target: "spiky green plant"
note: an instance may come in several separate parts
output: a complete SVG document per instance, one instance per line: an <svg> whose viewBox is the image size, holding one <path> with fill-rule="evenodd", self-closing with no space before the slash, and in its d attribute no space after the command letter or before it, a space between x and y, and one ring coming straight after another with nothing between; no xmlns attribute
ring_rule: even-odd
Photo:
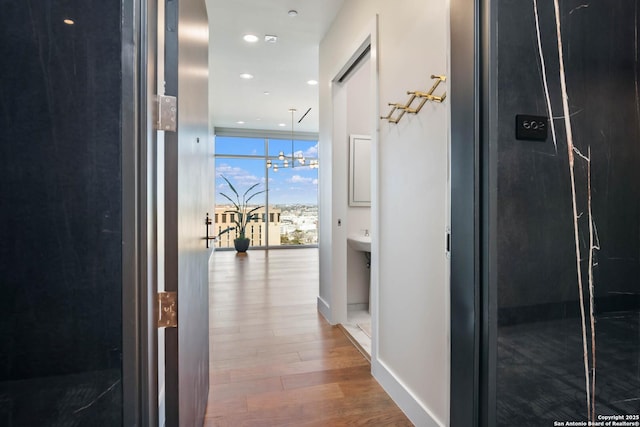
<svg viewBox="0 0 640 427"><path fill-rule="evenodd" d="M218 193L232 203L234 208L232 209L225 210L224 213L230 213L234 214L233 219L235 226L230 226L218 233L218 236L229 232L238 229L238 238L242 239L246 239L246 228L249 222L259 217L256 211L264 206L260 206L250 207L248 203L256 196L267 191L265 190L255 191L249 195L259 184L259 182L249 187L241 196L228 179L223 174L221 176L229 186L235 197L233 198L222 192Z"/></svg>

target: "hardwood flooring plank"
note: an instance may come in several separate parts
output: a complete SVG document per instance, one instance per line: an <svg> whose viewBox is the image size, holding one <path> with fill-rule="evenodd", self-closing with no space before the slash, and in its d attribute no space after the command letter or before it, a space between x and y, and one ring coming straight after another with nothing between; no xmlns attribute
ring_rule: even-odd
<svg viewBox="0 0 640 427"><path fill-rule="evenodd" d="M286 249L267 251L250 251L242 258L231 252L214 252L210 265L210 392L204 427L250 427L351 426L365 425L378 426L411 426L410 422L370 374L370 365L339 328L329 325L317 311L316 300L318 292L318 249Z"/></svg>
<svg viewBox="0 0 640 427"><path fill-rule="evenodd" d="M220 370L246 368L258 368L267 365L271 365L275 363L282 364L297 362L301 361L299 353L282 353L266 355L254 356L238 358L218 360L214 360L211 364L215 371Z"/></svg>
<svg viewBox="0 0 640 427"><path fill-rule="evenodd" d="M230 382L230 376L228 371L223 371L211 370L210 373L210 388L217 384L225 384Z"/></svg>
<svg viewBox="0 0 640 427"><path fill-rule="evenodd" d="M348 358L330 359L313 360L283 364L277 364L266 366L241 369L232 369L229 373L231 382L240 381L278 376L321 371L349 367L369 365L368 361L358 352L358 354Z"/></svg>
<svg viewBox="0 0 640 427"><path fill-rule="evenodd" d="M348 342L341 346L327 347L309 350L304 350L299 352L301 361L312 360L336 358L349 358L362 356L360 352L349 342Z"/></svg>
<svg viewBox="0 0 640 427"><path fill-rule="evenodd" d="M246 402L246 396L260 393L284 391L281 379L278 377L274 378L271 378L223 384L213 384L210 389L215 401L219 399L225 400L231 398L243 397Z"/></svg>
<svg viewBox="0 0 640 427"><path fill-rule="evenodd" d="M385 426L400 427L412 427L413 425L400 410L396 413L382 412L370 412L362 414L358 414L349 416L341 416L334 418L325 418L321 420L305 422L298 424L301 427L328 427L326 426L337 427L368 426L377 427Z"/></svg>
<svg viewBox="0 0 640 427"><path fill-rule="evenodd" d="M228 398L218 397L214 399L209 398L205 416L206 417L223 416L231 414L243 413L247 413L247 401L245 395L239 395Z"/></svg>
<svg viewBox="0 0 640 427"><path fill-rule="evenodd" d="M248 411L252 411L277 408L319 401L344 398L344 394L337 384L323 384L321 385L307 387L299 389L265 393L247 396L247 405Z"/></svg>
<svg viewBox="0 0 640 427"><path fill-rule="evenodd" d="M256 347L252 346L222 346L212 343L211 342L210 351L210 361L219 360L223 360L235 358L239 358L253 356L257 355L257 351Z"/></svg>
<svg viewBox="0 0 640 427"><path fill-rule="evenodd" d="M314 385L332 383L339 383L363 379L371 378L370 369L370 365L363 365L361 366L315 372L282 376L282 382L284 389L294 389L302 387L306 387Z"/></svg>
<svg viewBox="0 0 640 427"><path fill-rule="evenodd" d="M337 332L319 331L318 332L283 336L265 336L257 338L245 340L241 340L229 342L218 342L213 336L212 341L212 348L216 351L226 351L232 349L246 348L244 349L252 348L256 350L260 348L269 348L288 344L312 342L329 338L334 338L338 334L342 334L342 332L338 330Z"/></svg>
<svg viewBox="0 0 640 427"><path fill-rule="evenodd" d="M209 419L205 418L205 426L226 427L283 427L300 425L307 417L304 413L304 409L302 405L294 405L292 406L275 408L271 409L232 414L216 417L213 423L209 423Z"/></svg>
<svg viewBox="0 0 640 427"><path fill-rule="evenodd" d="M347 395L344 399L336 400L329 400L305 404L303 408L304 420L308 422L322 421L328 426L334 426L329 423L325 420L332 420L335 425L340 418L352 420L365 417L374 412L381 414L387 413L391 415L400 414L406 419L400 410L384 391L380 388L379 393L371 394L367 396L359 396ZM407 419L408 424L404 425L411 425Z"/></svg>
<svg viewBox="0 0 640 427"><path fill-rule="evenodd" d="M259 357L280 354L324 349L328 347L335 347L352 346L351 342L342 333L340 336L324 339L317 339L310 341L304 341L287 343L283 344L255 345L249 342L242 343L236 342L232 345L223 345L225 346L212 345L211 352L211 361L243 358L250 357ZM212 350L214 346L216 351Z"/></svg>
<svg viewBox="0 0 640 427"><path fill-rule="evenodd" d="M232 333L212 333L213 337L212 338L215 343L219 343L231 341L250 341L257 338L264 338L276 335L268 328L264 329L260 330L253 329L249 331L238 332Z"/></svg>

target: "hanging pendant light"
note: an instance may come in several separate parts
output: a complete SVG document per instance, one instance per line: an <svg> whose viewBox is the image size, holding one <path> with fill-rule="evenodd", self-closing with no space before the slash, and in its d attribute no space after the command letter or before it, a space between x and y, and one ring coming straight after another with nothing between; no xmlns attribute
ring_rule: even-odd
<svg viewBox="0 0 640 427"><path fill-rule="evenodd" d="M300 166L307 167L311 169L316 169L319 167L317 159L311 160L308 163L301 151L296 157L295 149L294 130L294 115L297 110L290 107L289 111L291 114L291 150L290 159L282 150L278 154L278 160L282 163L277 163L268 158L266 166L276 172L281 168L296 168L296 159ZM311 109L310 107L300 119L298 123L304 119Z"/></svg>

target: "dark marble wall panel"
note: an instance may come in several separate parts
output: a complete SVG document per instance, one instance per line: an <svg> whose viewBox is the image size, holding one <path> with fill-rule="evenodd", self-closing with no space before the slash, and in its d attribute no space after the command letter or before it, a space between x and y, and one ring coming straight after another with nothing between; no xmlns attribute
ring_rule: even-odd
<svg viewBox="0 0 640 427"><path fill-rule="evenodd" d="M515 114L548 115L541 70L532 2L502 0L499 7L498 72L499 109L498 128L498 203L499 303L502 308L577 300L575 252L567 145L562 109L556 31L552 0L539 1L539 21L549 90L557 136L557 150L550 137L546 142L518 141L515 137ZM574 144L586 156L590 146L592 154L592 198L593 214L601 246L594 271L596 278L596 295L600 297L614 296L621 292L637 292L640 278L640 115L636 93L638 70L635 29L636 15L635 3L621 0L610 2L561 1L565 67ZM581 250L585 257L588 250L587 181L586 162L577 157L575 167ZM585 258L581 266L586 277L587 262Z"/></svg>
<svg viewBox="0 0 640 427"><path fill-rule="evenodd" d="M100 420L95 411L106 411L111 426L121 413L120 390L122 340L121 305L121 179L120 154L121 64L120 2L86 2L78 0L22 1L0 0L0 140L0 313L0 425L48 425L73 413L76 420ZM94 403L89 410L74 411L101 395L101 404ZM35 389L39 393L41 405L25 405L33 396ZM64 18L74 19L75 25L64 24ZM39 418L39 406L49 418Z"/></svg>
<svg viewBox="0 0 640 427"><path fill-rule="evenodd" d="M559 1L564 64L575 159L575 181L585 316L584 324L580 313L568 144L562 102L558 40L553 0L537 0L540 44L536 32L535 0L498 0L496 61L498 97L497 128L497 189L496 209L498 330L496 380L498 425L553 425L553 421L588 421L587 393L596 400L590 417L600 414L638 414L640 394L640 110L638 33L639 1L618 0L589 2L569 0ZM546 142L516 140L515 132L516 114L549 115L544 83L547 83L557 143L550 135ZM590 238L588 208L590 195L598 249L593 262L595 305L594 330L591 326L588 284ZM581 155L588 156L590 149L591 189L589 193L588 163ZM597 375L595 391L591 389L593 370ZM592 332L596 338L592 349Z"/></svg>

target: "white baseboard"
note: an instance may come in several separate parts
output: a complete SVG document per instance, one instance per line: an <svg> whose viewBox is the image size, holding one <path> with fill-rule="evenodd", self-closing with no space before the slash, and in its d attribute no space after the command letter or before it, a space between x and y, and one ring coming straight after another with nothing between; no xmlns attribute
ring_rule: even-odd
<svg viewBox="0 0 640 427"><path fill-rule="evenodd" d="M319 295L317 298L317 308L318 310L327 321L331 324L333 324L331 320L331 313L329 304L322 298Z"/></svg>
<svg viewBox="0 0 640 427"><path fill-rule="evenodd" d="M413 394L388 368L384 363L378 360L372 360L372 374L380 384L415 426L424 427L445 427L445 425L434 416L427 408L423 406Z"/></svg>

